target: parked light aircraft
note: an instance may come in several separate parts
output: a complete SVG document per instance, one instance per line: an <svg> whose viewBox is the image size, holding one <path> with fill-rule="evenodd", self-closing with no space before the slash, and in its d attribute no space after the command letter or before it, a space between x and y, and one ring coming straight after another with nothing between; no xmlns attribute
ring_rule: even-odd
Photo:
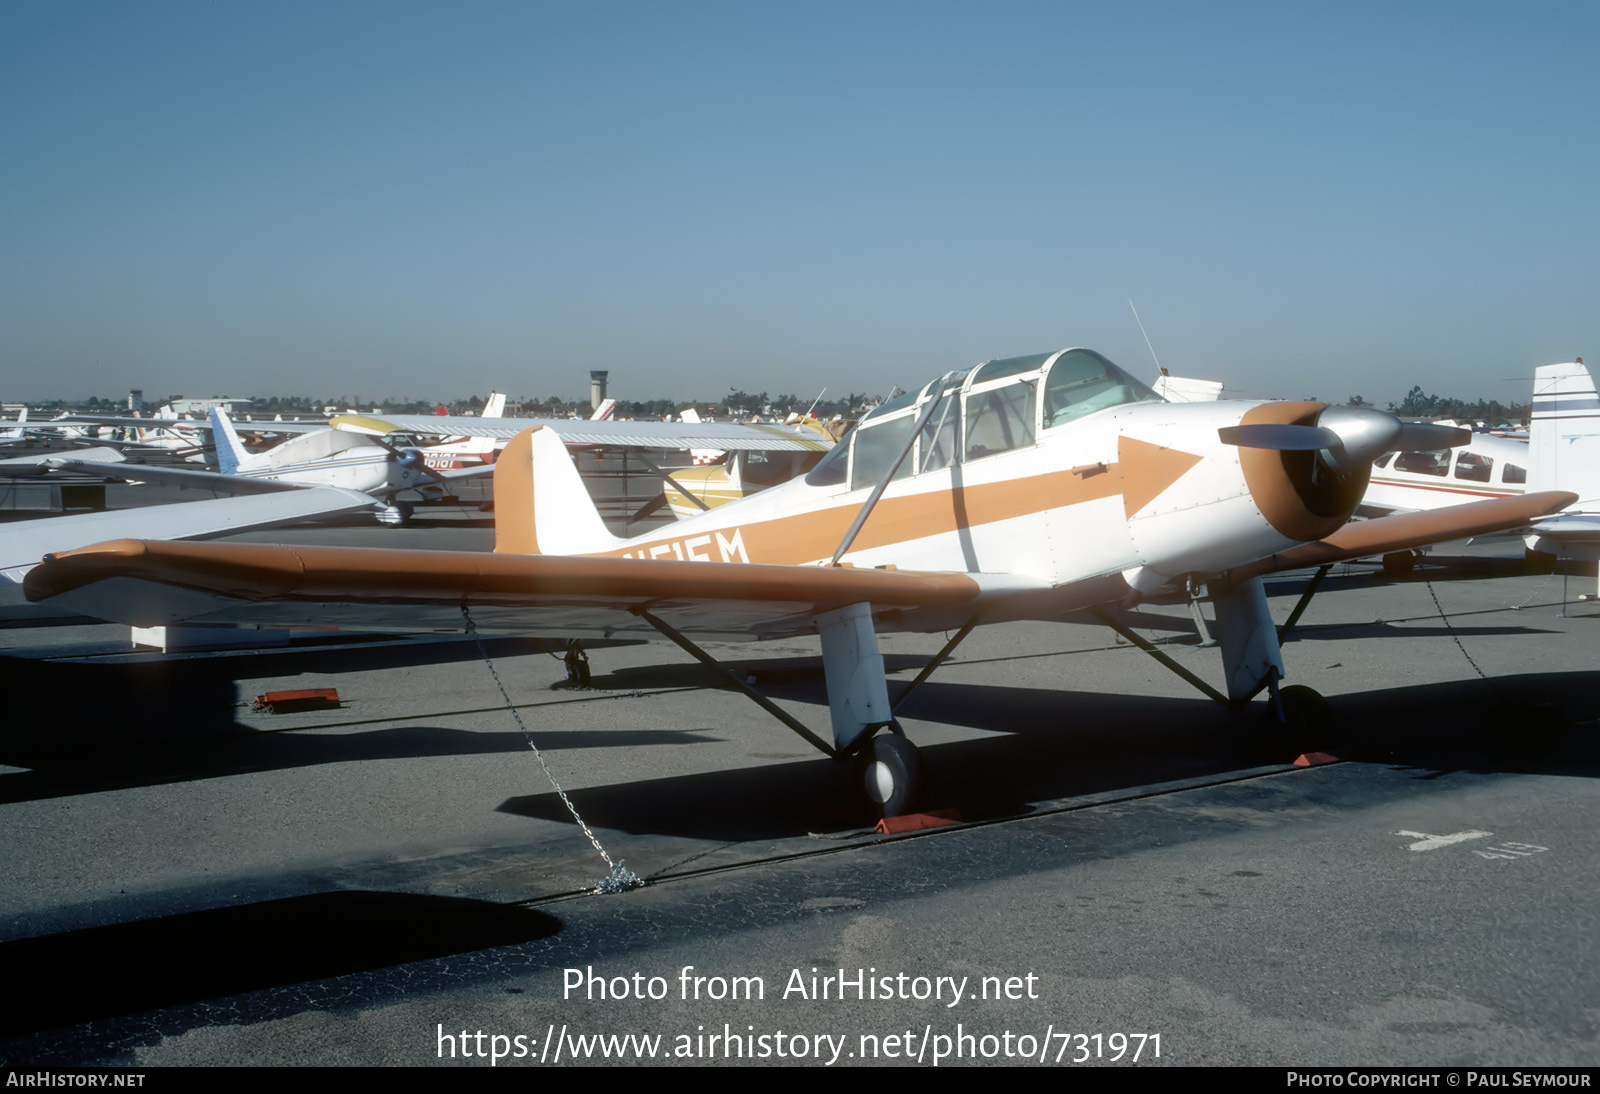
<svg viewBox="0 0 1600 1094"><path fill-rule="evenodd" d="M694 466L675 470L664 484L664 498L677 520L688 519L707 509L730 502L793 479L809 471L819 463L834 442L835 434L814 417L797 415L787 423L829 446L812 451L782 451L760 450L728 451L697 449L691 452ZM699 422L698 412L689 407L682 414L682 421Z"/></svg>
<svg viewBox="0 0 1600 1094"><path fill-rule="evenodd" d="M209 426L215 436L220 473L139 464L136 473L139 478L228 492L253 492L260 482L355 489L374 495L378 520L391 525L403 523L411 515L412 505L394 496L407 489L429 489L456 479L490 474L491 464L441 471L426 468L421 451L363 438L387 434L460 435L500 442L531 426L560 426L563 437L574 446L686 449L712 443L731 450L813 450L830 448L832 442L790 427L738 423L697 424L595 420L485 418L435 415L344 416L343 428L307 422L273 422L270 429L290 434L289 439L262 453L249 453L225 412L214 409ZM79 458L59 462L60 468L128 478L131 470ZM100 423L138 419L103 419Z"/></svg>
<svg viewBox="0 0 1600 1094"><path fill-rule="evenodd" d="M495 554L241 544L114 542L54 555L28 576L27 596L103 618L147 627L184 621L461 629L578 636L655 630L713 666L688 633L724 641L819 633L833 737L830 745L730 674L730 680L830 756L859 755L862 786L885 813L902 812L914 796L921 762L894 722L876 632L955 630L955 636L913 684L915 688L977 624L1039 618L1136 600L1198 575L1211 582L1226 684L1218 700L1241 705L1265 689L1280 721L1301 732L1326 719L1326 705L1310 688L1282 687L1283 661L1261 574L1523 524L1573 499L1557 493L1491 500L1447 510L1344 525L1359 501L1375 457L1388 450L1462 443L1465 431L1403 424L1385 412L1307 402L1171 404L1092 350L1074 349L989 362L942 378L877 408L806 477L634 538L618 539L603 525L555 429L529 429L511 443L496 464L497 521Z"/></svg>
<svg viewBox="0 0 1600 1094"><path fill-rule="evenodd" d="M1545 484L1579 494L1579 499L1571 510L1534 523L1524 535L1529 550L1595 561L1600 573L1600 391L1580 359L1571 363L1536 368L1529 446L1531 451L1530 488L1539 488Z"/></svg>
<svg viewBox="0 0 1600 1094"><path fill-rule="evenodd" d="M326 487L364 493L384 524L402 524L411 514L412 504L397 500L395 495L457 478L490 473L488 467L440 473L425 468L421 453L362 438L362 434L321 427L312 432L299 432L264 452L248 452L225 410L212 408L209 427L215 443L218 465L216 472L143 465L108 466L79 458L57 461L64 469L92 471L120 477L208 488L221 493L259 493L262 489Z"/></svg>
<svg viewBox="0 0 1600 1094"><path fill-rule="evenodd" d="M1379 514L1430 510L1478 498L1518 496L1527 491L1569 491L1580 500L1565 512L1511 532L1523 537L1528 550L1584 560L1600 560L1600 404L1594 380L1581 360L1536 368L1529 442L1476 433L1469 445L1452 454L1425 452L1388 454L1378 460L1360 511ZM1385 557L1386 567L1406 568L1412 555Z"/></svg>
<svg viewBox="0 0 1600 1094"><path fill-rule="evenodd" d="M1389 453L1377 460L1362 508L1379 513L1437 508L1477 499L1520 495L1528 489L1529 446L1522 441L1475 432L1468 445L1454 451Z"/></svg>
<svg viewBox="0 0 1600 1094"><path fill-rule="evenodd" d="M498 451L514 433L502 437L480 431L421 448L426 466L434 470L454 470L492 463ZM381 436L408 433L445 436L438 423L447 415L422 416L408 415L399 417L409 423L428 423L421 428L411 430L396 423L398 419L374 413L369 415L346 414L333 416L328 423L335 428ZM503 419L506 395L493 391L478 419ZM607 397L591 414L589 421L610 421L614 414L617 400Z"/></svg>
<svg viewBox="0 0 1600 1094"><path fill-rule="evenodd" d="M415 446L427 468L437 471L458 470L469 467L477 467L493 461L496 445L492 438L484 436L452 436L436 428L421 432L429 436L442 436L448 439L436 444ZM340 414L329 419L325 426L358 434L390 438L406 436L406 432L379 414ZM492 391L479 417L483 419L498 419L503 417L506 395ZM436 414L431 417L433 421L440 421L448 415ZM429 420L429 416L422 416L422 420Z"/></svg>
<svg viewBox="0 0 1600 1094"><path fill-rule="evenodd" d="M31 435L27 425L28 419L28 408L24 405L19 411L15 426L10 428L0 428L0 445L26 444L30 439Z"/></svg>

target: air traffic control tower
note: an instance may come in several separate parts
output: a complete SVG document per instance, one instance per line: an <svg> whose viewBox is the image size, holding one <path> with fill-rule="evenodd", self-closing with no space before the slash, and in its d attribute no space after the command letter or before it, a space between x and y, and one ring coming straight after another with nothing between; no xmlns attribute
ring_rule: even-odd
<svg viewBox="0 0 1600 1094"><path fill-rule="evenodd" d="M607 397L608 370L591 370L591 410L597 410Z"/></svg>

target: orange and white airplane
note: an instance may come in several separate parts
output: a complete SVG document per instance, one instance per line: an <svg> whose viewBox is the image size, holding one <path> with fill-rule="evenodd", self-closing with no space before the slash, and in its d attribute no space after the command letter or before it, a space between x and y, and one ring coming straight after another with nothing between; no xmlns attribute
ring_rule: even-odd
<svg viewBox="0 0 1600 1094"><path fill-rule="evenodd" d="M879 406L815 468L801 478L633 538L617 538L602 523L555 428L532 428L515 437L496 464L497 540L494 554L224 543L112 542L52 555L26 578L27 596L109 620L142 626L202 622L467 630L573 636L658 632L713 665L691 636L727 640L820 634L833 740L825 741L730 674L731 680L824 752L859 756L862 786L885 814L904 812L916 796L921 761L895 722L877 639L879 631L958 632L911 687L918 685L977 625L1010 620L1051 620L1075 610L1127 603L1200 576L1211 584L1226 683L1225 694L1199 682L1215 699L1237 706L1268 690L1273 711L1290 730L1311 731L1327 718L1326 705L1310 688L1280 687L1284 662L1261 580L1262 574L1520 525L1572 501L1571 493L1534 494L1349 525L1376 457L1388 450L1461 444L1466 431L1404 424L1382 411L1302 402L1172 404L1094 351L1073 349L986 362Z"/></svg>

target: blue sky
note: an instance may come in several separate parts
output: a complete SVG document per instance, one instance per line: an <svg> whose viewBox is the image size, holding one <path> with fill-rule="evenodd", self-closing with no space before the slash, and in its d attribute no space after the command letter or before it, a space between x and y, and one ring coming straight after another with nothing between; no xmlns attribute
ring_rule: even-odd
<svg viewBox="0 0 1600 1094"><path fill-rule="evenodd" d="M1164 365L1179 374L1221 379L1239 395L1399 400L1412 383L1439 394L1524 400L1534 365L1600 353L1600 275L1596 275L1600 6L1589 4L700 3L117 3L10 0L0 7L0 202L0 396L8 400L125 392L455 398L498 388L516 396L581 395L590 368L608 368L618 397L717 396L732 387L801 393L885 390L988 358L1086 344L1143 375L1154 369L1127 302L1134 300Z"/></svg>

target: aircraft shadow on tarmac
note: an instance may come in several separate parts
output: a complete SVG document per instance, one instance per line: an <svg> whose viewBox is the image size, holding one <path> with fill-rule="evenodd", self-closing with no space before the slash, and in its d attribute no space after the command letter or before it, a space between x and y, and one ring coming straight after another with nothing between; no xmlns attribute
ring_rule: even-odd
<svg viewBox="0 0 1600 1094"><path fill-rule="evenodd" d="M958 808L968 821L1016 816L1078 798L1198 778L1223 777L1290 760L1295 751L1265 718L1263 703L1234 714L1207 700L929 683L906 706L904 717L995 731L995 737L923 746L929 781L926 808ZM1592 700L1600 673L1560 673L1426 685L1334 698L1341 759L1416 767L1425 775L1460 770L1600 776L1600 727L1593 719ZM809 830L871 824L855 790L852 765L820 758L751 769L711 772L576 790L569 795L590 824L636 834L658 834L734 842L795 836ZM501 811L570 824L566 809L553 793L508 798ZM775 697L823 704L820 687L768 687Z"/></svg>
<svg viewBox="0 0 1600 1094"><path fill-rule="evenodd" d="M21 755L0 754L0 762L29 767L28 771L0 775L0 803L28 801L255 772L313 767L323 764L423 757L528 752L526 740L517 730L490 733L424 725L331 735L245 732L224 740L167 742L135 748L125 743L113 748ZM718 737L688 730L633 729L596 732L540 731L535 738L544 749L622 748L651 745L704 743Z"/></svg>
<svg viewBox="0 0 1600 1094"><path fill-rule="evenodd" d="M341 890L59 933L0 944L0 962L6 970L7 988L0 1000L0 1038L284 986L529 942L557 934L561 921L535 910L454 897Z"/></svg>
<svg viewBox="0 0 1600 1094"><path fill-rule="evenodd" d="M322 682L343 673L481 660L476 642L449 641L341 648L337 645L226 656L108 664L0 658L0 672L8 683L5 722L0 732L0 762L32 770L0 776L0 803L267 770L372 759L514 751L527 748L519 732L488 734L421 725L379 729L336 738L263 731L236 721L240 702L249 694L248 681L307 675ZM642 730L622 735L553 734L552 743L569 749L702 740L694 734ZM563 644L535 639L508 638L485 641L486 650L496 659L560 651ZM327 720L359 726L358 708L348 703ZM497 694L486 683L482 711L503 710ZM639 644L631 639L594 644L595 648ZM439 711L438 717L476 713L469 711ZM560 665L552 662L552 678L561 676Z"/></svg>

